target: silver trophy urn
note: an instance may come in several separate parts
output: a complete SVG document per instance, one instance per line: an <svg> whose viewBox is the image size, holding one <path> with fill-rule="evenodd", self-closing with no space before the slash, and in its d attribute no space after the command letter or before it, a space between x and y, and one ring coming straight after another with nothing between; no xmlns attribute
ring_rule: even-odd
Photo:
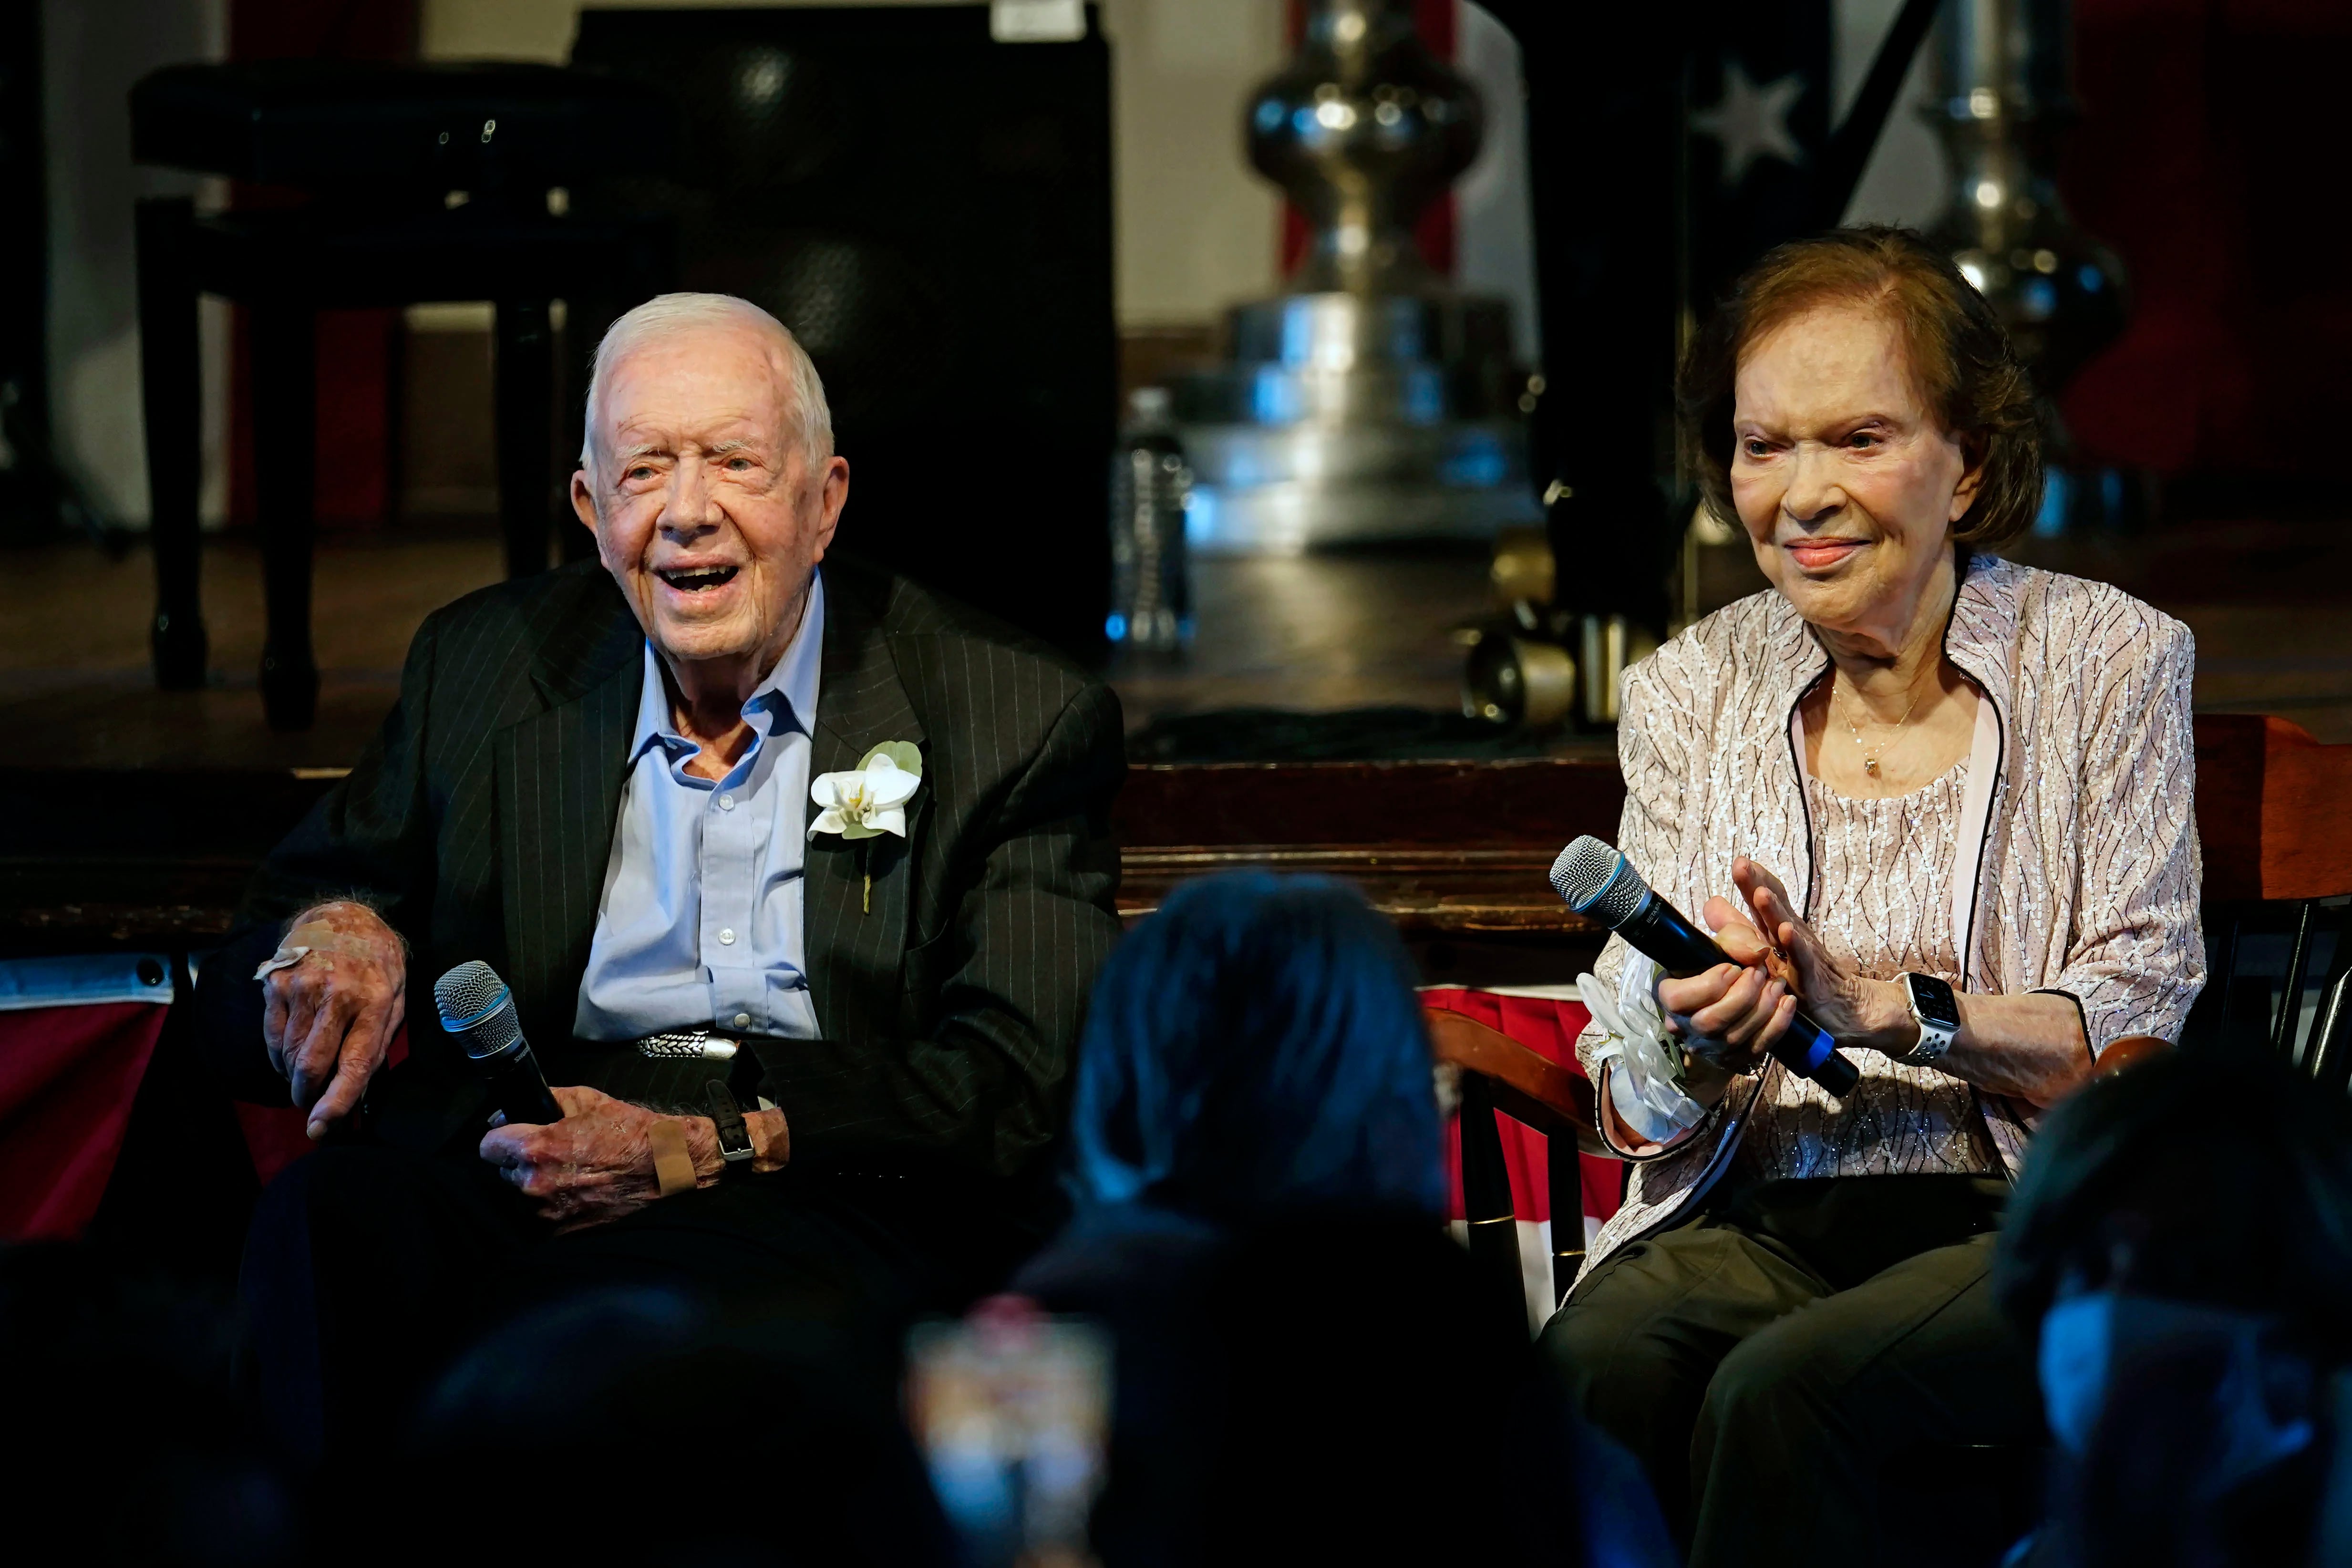
<svg viewBox="0 0 2352 1568"><path fill-rule="evenodd" d="M1938 20L1940 98L1929 117L1944 142L1954 185L1946 216L1929 236L1997 310L2035 383L2047 426L2045 485L2036 532L2130 529L2149 515L2151 479L2129 470L2087 466L2076 451L2055 400L2080 370L2122 333L2129 315L2125 271L2114 254L2074 223L2062 204L2055 180L2059 134L2074 119L2071 0L1947 0Z"/></svg>
<svg viewBox="0 0 2352 1568"><path fill-rule="evenodd" d="M1938 21L1940 97L1929 118L1943 141L1953 183L1950 205L1931 237L1995 307L2045 398L2058 394L2088 360L2120 335L2127 316L2124 272L2113 253L2080 228L2064 210L2055 183L2058 134L2076 115L2071 83L2071 7L2067 0L1947 0Z"/></svg>
<svg viewBox="0 0 2352 1568"><path fill-rule="evenodd" d="M1488 539L1503 525L1542 521L1527 478L1525 407L1532 405L1527 372L1513 363L1507 302L1457 294L1422 260L1412 236L1415 217L1470 164L1481 142L1483 112L1475 88L1424 47L1412 29L1410 0L1313 0L1297 58L1256 92L1247 115L1247 138L1254 166L1283 187L1311 228L1310 244L1283 295L1238 306L1228 318L1230 363L1181 379L1172 389L1180 434L1193 471L1187 533L1195 551L1212 553L1295 553L1323 545L1444 537Z"/></svg>

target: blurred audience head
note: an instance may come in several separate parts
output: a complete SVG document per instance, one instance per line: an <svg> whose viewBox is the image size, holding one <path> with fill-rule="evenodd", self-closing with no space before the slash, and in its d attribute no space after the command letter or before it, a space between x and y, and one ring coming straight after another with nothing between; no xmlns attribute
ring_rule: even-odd
<svg viewBox="0 0 2352 1568"><path fill-rule="evenodd" d="M2352 1113L2273 1058L2174 1051L2090 1084L2057 1107L2036 1135L2004 1228L1998 1283L2004 1304L2020 1321L2032 1327L2061 1296L2118 1290L2274 1315L2284 1328L2323 1352L2342 1339L2342 1325L2352 1319Z"/></svg>
<svg viewBox="0 0 2352 1568"><path fill-rule="evenodd" d="M2040 1378L2057 1458L2048 1542L2032 1562L2140 1565L2300 1562L2322 1480L2330 1373L2346 1360L2342 1326L2352 1320L2352 1120L2343 1104L2270 1057L2171 1052L2091 1084L2058 1106L2035 1139L2004 1229L1995 1283L2004 1305L2038 1343Z"/></svg>
<svg viewBox="0 0 2352 1568"><path fill-rule="evenodd" d="M1143 1205L1219 1223L1334 1207L1436 1215L1444 1201L1431 1058L1408 959L1391 927L1352 889L1328 879L1242 872L1185 884L1118 947L1097 982L1079 1056L1073 1121L1075 1195L1082 1206Z"/></svg>
<svg viewBox="0 0 2352 1568"><path fill-rule="evenodd" d="M25 1563L68 1557L77 1563L256 1568L302 1562L304 1523L295 1487L238 1397L233 1365L235 1322L225 1304L162 1275L89 1247L27 1242L0 1247L0 1389L11 1438L9 1462L0 1468L0 1512Z"/></svg>
<svg viewBox="0 0 2352 1568"><path fill-rule="evenodd" d="M955 1551L910 1438L838 1335L806 1320L761 1311L753 1302L722 1312L688 1295L651 1286L584 1289L522 1314L483 1338L445 1373L420 1409L396 1492L410 1500L397 1520L383 1517L383 1486L373 1483L357 1499L379 1561L414 1563L494 1542L528 1541L531 1555L563 1560L688 1565L719 1562L769 1567L950 1564Z"/></svg>
<svg viewBox="0 0 2352 1568"><path fill-rule="evenodd" d="M1583 1563L1591 1473L1576 1467L1570 1422L1533 1378L1523 1326L1497 1321L1496 1303L1465 1249L1433 1224L1333 1219L1256 1226L1238 1237L1202 1297L1201 1323L1214 1338L1221 1419L1198 1440L1204 1475L1188 1522L1200 1535L1202 1563L1273 1565L1314 1563L1526 1564Z"/></svg>

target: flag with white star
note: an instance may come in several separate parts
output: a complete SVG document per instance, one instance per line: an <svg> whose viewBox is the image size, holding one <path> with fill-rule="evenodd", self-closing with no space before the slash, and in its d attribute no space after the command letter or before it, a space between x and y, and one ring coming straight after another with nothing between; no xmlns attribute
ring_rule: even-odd
<svg viewBox="0 0 2352 1568"><path fill-rule="evenodd" d="M1811 230L1816 216L1815 184L1830 133L1832 18L1830 0L1763 0L1737 5L1710 0L1689 12L1691 47L1685 65L1686 198L1689 204L1691 298L1702 310L1766 249Z"/></svg>

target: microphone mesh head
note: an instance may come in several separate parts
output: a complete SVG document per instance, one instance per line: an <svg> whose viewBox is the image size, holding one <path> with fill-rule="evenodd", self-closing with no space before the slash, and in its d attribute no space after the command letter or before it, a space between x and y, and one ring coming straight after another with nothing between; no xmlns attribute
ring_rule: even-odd
<svg viewBox="0 0 2352 1568"><path fill-rule="evenodd" d="M444 1028L459 1038L469 1056L478 1059L495 1056L509 1047L520 1037L520 1030L509 989L489 965L478 960L459 964L436 980L434 987L436 1008Z"/></svg>
<svg viewBox="0 0 2352 1568"><path fill-rule="evenodd" d="M1576 912L1590 915L1612 929L1633 916L1649 889L1622 854L1595 837L1584 835L1562 850L1549 874L1556 891Z"/></svg>

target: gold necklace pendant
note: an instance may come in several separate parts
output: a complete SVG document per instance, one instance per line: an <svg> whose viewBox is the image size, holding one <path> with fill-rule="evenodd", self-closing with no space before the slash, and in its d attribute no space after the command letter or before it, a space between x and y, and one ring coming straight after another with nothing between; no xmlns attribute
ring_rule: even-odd
<svg viewBox="0 0 2352 1568"><path fill-rule="evenodd" d="M1887 747L1897 737L1917 706L1918 697L1916 692L1902 716L1891 726L1889 734L1874 751L1864 740L1860 728L1839 698L1839 691L1833 676L1831 689L1832 703L1844 720L1862 759L1866 776L1876 778L1880 776L1880 758Z"/></svg>

